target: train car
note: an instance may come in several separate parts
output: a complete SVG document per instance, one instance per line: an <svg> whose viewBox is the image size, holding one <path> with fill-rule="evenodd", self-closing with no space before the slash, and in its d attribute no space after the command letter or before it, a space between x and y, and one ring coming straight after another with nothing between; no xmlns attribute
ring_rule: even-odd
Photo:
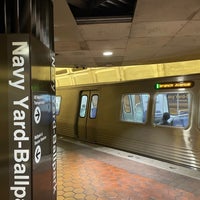
<svg viewBox="0 0 200 200"><path fill-rule="evenodd" d="M59 109L57 111L57 133L63 136L75 138L81 140L131 152L164 161L192 168L196 170L200 170L200 74L195 75L179 76L147 79L105 84L85 85L65 87L59 87L57 90L57 104Z"/></svg>

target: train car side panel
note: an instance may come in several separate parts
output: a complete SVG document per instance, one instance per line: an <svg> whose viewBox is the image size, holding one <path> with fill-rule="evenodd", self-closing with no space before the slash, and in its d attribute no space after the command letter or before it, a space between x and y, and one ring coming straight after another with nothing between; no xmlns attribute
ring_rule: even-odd
<svg viewBox="0 0 200 200"><path fill-rule="evenodd" d="M56 92L62 96L64 104L58 117L58 134L74 137L78 137L82 140L120 149L131 152L140 154L162 160L198 169L200 169L200 117L199 110L200 104L199 95L200 75L191 76L187 76L160 78L125 82L121 83L105 84L101 84L89 86L82 86L70 88L65 86ZM84 117L84 124L79 123L80 117L81 93L88 90L88 109ZM94 99L98 99L97 111L95 111L95 117L92 117L92 108L94 107L92 102L93 95L96 95ZM83 125L85 131L83 136L81 132Z"/></svg>
<svg viewBox="0 0 200 200"><path fill-rule="evenodd" d="M60 135L67 136L74 138L76 138L77 130L77 112L79 104L79 91L74 89L70 89L64 90L66 89L59 89L61 90L57 90L57 95L60 96L61 96L61 102L59 115L57 115L57 131Z"/></svg>

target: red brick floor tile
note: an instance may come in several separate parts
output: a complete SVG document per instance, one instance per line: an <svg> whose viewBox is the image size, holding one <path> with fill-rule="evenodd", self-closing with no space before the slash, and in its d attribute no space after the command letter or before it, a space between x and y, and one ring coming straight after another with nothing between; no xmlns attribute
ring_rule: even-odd
<svg viewBox="0 0 200 200"><path fill-rule="evenodd" d="M59 196L58 194L57 199L58 200L64 200L66 199L62 196Z"/></svg>
<svg viewBox="0 0 200 200"><path fill-rule="evenodd" d="M164 184L150 178L144 177L140 175L130 173L123 169L118 168L108 164L104 163L93 158L89 158L85 155L80 155L75 152L66 152L62 151L61 153L58 153L58 159L57 163L58 169L58 196L57 200L200 200L200 198L191 193L184 190L175 188L175 186L171 186L168 184Z"/></svg>

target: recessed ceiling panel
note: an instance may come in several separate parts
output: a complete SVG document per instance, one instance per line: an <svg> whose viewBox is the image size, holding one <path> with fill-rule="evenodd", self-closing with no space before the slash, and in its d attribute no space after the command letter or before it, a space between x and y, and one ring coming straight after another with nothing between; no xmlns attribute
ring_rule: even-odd
<svg viewBox="0 0 200 200"><path fill-rule="evenodd" d="M114 23L116 20L119 24L119 20L124 21L131 21L133 17L136 4L137 0L66 0L69 6L74 17L78 24L82 24L101 23Z"/></svg>

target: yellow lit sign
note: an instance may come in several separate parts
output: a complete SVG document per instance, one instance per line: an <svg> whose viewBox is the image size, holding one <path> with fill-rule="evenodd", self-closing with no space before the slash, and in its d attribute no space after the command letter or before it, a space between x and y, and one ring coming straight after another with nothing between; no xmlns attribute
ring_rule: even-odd
<svg viewBox="0 0 200 200"><path fill-rule="evenodd" d="M155 85L155 89L165 89L180 88L189 88L193 87L194 83L191 81L187 81L189 82L177 82L161 83L156 83Z"/></svg>

